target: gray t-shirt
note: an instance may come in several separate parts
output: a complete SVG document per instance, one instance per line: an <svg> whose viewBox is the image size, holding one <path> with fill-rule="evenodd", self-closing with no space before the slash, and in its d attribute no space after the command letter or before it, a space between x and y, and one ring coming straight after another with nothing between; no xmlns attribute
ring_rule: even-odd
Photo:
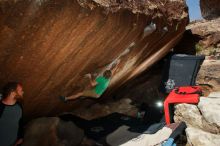
<svg viewBox="0 0 220 146"><path fill-rule="evenodd" d="M19 126L19 122L21 119L22 115L22 111L21 106L17 103L13 105L6 105L2 103L0 103L0 106L5 107L2 109L0 109L1 110L0 121L0 146L10 146L14 145L17 139L18 132Z"/></svg>

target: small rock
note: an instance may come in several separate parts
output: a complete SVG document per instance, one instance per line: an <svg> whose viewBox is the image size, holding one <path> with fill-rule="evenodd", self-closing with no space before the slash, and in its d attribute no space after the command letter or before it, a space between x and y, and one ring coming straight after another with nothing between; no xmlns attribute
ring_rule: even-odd
<svg viewBox="0 0 220 146"><path fill-rule="evenodd" d="M174 121L177 122L182 121L186 122L187 126L195 126L199 128L200 128L204 127L201 125L203 124L202 120L202 116L201 116L199 111L196 105L188 104L179 104L175 106L175 112Z"/></svg>
<svg viewBox="0 0 220 146"><path fill-rule="evenodd" d="M219 126L219 130L220 128L220 98L215 98L201 97L198 106L203 116L209 123L213 123Z"/></svg>

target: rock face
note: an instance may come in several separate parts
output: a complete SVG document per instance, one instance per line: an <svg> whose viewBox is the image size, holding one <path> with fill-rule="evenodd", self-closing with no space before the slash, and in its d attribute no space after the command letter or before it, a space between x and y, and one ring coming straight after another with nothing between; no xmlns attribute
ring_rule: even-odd
<svg viewBox="0 0 220 146"><path fill-rule="evenodd" d="M176 53L181 53L196 54L196 52L200 54L203 54L208 56L212 55L216 55L220 53L220 17L220 4L218 0L200 0L200 3L202 15L205 19L201 20L197 20L190 23L187 27L187 31L186 31L184 36L180 42L175 48Z"/></svg>
<svg viewBox="0 0 220 146"><path fill-rule="evenodd" d="M220 129L213 124L206 121L204 117L200 114L198 107L196 105L184 104L179 104L178 106L177 104L175 111L175 115L174 120L177 121L182 121L186 122L188 128L189 127L193 127L198 128L211 133L220 133Z"/></svg>
<svg viewBox="0 0 220 146"><path fill-rule="evenodd" d="M220 69L220 60L208 60L208 59L204 61L201 67L197 77L197 83L200 84L207 85L211 87L212 91L220 91L220 73L219 75Z"/></svg>
<svg viewBox="0 0 220 146"><path fill-rule="evenodd" d="M191 37L195 39L199 39L198 41L190 46L188 47L193 47L195 48L197 53L199 54L203 54L207 56L213 56L216 58L220 58L220 28L220 18L212 20L205 20L197 21L188 25L186 30L190 30L192 32ZM192 41L190 40L192 39L188 39L188 42Z"/></svg>
<svg viewBox="0 0 220 146"><path fill-rule="evenodd" d="M220 107L220 98L216 98L216 97L211 98L201 97L198 106L200 110L206 121L209 121L207 122L215 124L219 127L220 127L220 113L219 115Z"/></svg>
<svg viewBox="0 0 220 146"><path fill-rule="evenodd" d="M202 15L205 19L211 19L216 18L220 16L220 5L219 0L200 0L200 4Z"/></svg>
<svg viewBox="0 0 220 146"><path fill-rule="evenodd" d="M194 146L218 146L220 143L220 135L212 134L209 133L196 128L191 127L186 129L186 134L188 138L188 144Z"/></svg>
<svg viewBox="0 0 220 146"><path fill-rule="evenodd" d="M213 92L207 97L201 97L198 106L197 105L185 104L179 104L175 106L175 114L174 118L175 122L182 121L186 122L187 126L186 132L188 143L189 145L194 146L216 146L220 144L220 103L219 105L220 99L220 92Z"/></svg>
<svg viewBox="0 0 220 146"><path fill-rule="evenodd" d="M116 74L112 79L109 91L113 91L116 88L126 83L126 81L138 75L164 56L178 41L182 35L188 22L188 14L185 1L161 0L163 1L146 0L142 1L136 0L115 1L97 0L47 0L43 1L37 0L22 0L10 1L0 0L0 62L1 66L0 71L0 86L11 80L16 80L22 82L25 90L24 104L25 116L30 117L55 114L78 107L83 106L81 101L68 104L63 104L56 98L60 95L67 95L75 93L82 90L86 86L88 81L83 78L84 74L91 73L99 75L111 64L120 59L120 63ZM107 93L104 97L109 97Z"/></svg>
<svg viewBox="0 0 220 146"><path fill-rule="evenodd" d="M81 142L84 136L84 132L73 124L74 123L70 122L63 121L56 117L52 117L48 118L44 117L46 118L41 118L33 120L26 128L25 133L23 146L51 146L49 145L58 146L78 146Z"/></svg>

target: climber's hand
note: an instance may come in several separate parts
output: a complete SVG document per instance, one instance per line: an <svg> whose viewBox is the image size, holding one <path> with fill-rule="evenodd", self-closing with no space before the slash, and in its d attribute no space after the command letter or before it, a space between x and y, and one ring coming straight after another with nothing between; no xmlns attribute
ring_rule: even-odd
<svg viewBox="0 0 220 146"><path fill-rule="evenodd" d="M84 77L87 78L92 78L92 77L91 73L87 73L89 74L85 74Z"/></svg>

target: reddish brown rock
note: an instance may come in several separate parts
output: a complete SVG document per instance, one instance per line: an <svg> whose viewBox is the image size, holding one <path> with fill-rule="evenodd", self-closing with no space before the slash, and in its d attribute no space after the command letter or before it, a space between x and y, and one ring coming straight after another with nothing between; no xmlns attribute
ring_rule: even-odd
<svg viewBox="0 0 220 146"><path fill-rule="evenodd" d="M88 73L100 73L111 63L120 56L121 62L118 70L111 83L109 90L103 98L108 97L110 93L130 79L143 72L169 52L169 51L178 41L182 35L188 22L188 12L184 1L163 0L159 1L151 0L146 0L142 1L136 0L115 1L95 0L61 0L49 0L45 1L33 0L27 0L5 1L0 0L0 79L1 81L0 86L11 80L16 80L22 82L25 90L24 105L25 115L29 117L47 115L51 115L75 108L82 107L88 103L82 101L72 102L68 104L61 103L57 97L60 95L69 95L83 89L86 83L83 76Z"/></svg>

